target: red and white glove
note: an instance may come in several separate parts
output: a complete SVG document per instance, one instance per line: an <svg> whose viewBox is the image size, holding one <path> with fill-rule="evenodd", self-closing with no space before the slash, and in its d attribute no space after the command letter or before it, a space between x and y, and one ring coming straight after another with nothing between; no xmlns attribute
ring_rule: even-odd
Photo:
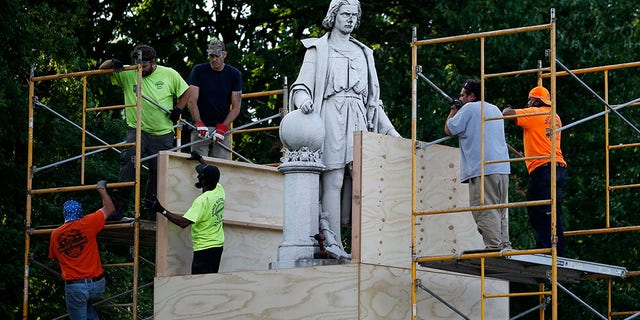
<svg viewBox="0 0 640 320"><path fill-rule="evenodd" d="M196 129L200 138L207 138L208 133L208 129L206 125L201 121L196 121L195 126L196 124Z"/></svg>
<svg viewBox="0 0 640 320"><path fill-rule="evenodd" d="M220 141L224 140L226 132L229 130L228 126L222 123L216 125L216 128L214 136L214 141Z"/></svg>

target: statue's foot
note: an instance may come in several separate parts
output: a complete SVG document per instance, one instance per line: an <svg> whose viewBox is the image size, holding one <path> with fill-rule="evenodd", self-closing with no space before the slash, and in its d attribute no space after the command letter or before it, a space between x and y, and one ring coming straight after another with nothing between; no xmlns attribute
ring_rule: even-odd
<svg viewBox="0 0 640 320"><path fill-rule="evenodd" d="M334 244L327 247L325 247L325 251L332 257L336 259L343 259L341 258L351 259L351 254L346 253L340 246Z"/></svg>

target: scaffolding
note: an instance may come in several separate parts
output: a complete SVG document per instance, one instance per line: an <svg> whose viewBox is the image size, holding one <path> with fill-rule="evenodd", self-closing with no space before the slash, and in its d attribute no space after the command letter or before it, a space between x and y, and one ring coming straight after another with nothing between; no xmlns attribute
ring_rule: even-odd
<svg viewBox="0 0 640 320"><path fill-rule="evenodd" d="M565 291L601 318L607 319L567 290L560 282L578 282L584 279L595 278L608 278L608 316L631 315L630 319L640 315L638 311L612 312L612 283L616 279L639 275L637 271L628 271L623 267L613 266L559 257L557 252L556 205L556 169L551 170L551 198L546 200L516 202L491 205L484 205L484 167L492 163L521 161L544 158L550 159L552 168L556 168L556 134L582 122L604 115L605 122L607 162L606 175L607 183L606 190L607 208L605 229L566 231L565 236L631 231L640 230L640 226L612 228L609 221L610 192L622 188L639 188L639 184L609 186L609 151L621 148L638 147L637 143L609 146L608 114L613 112L638 132L636 127L616 111L630 105L637 105L640 98L614 107L608 104L608 96L602 99L574 75L582 73L602 71L605 75L605 92L609 93L607 71L640 66L639 62L570 71L556 57L556 23L555 10L551 9L550 23L546 24L425 40L418 40L415 27L412 38L412 114L411 137L413 148L423 148L448 140L453 137L446 137L427 143L418 143L417 138L417 95L418 79L421 78L450 100L440 89L422 74L422 68L418 63L418 47L427 45L479 39L480 45L481 114L483 114L485 98L485 78L537 73L539 86L544 78L550 80L551 109L548 115L554 119L556 115L556 77L571 75L583 85L605 105L605 111L558 129L551 120L551 154L543 157L529 157L523 156L510 147L511 151L517 154L518 158L481 162L480 189L480 206L449 208L438 210L420 211L416 210L416 151L412 155L412 241L411 246L412 266L411 270L412 280L411 302L412 306L412 319L416 319L419 313L417 306L417 289L423 289L465 319L470 319L425 287L417 276L418 266L439 269L480 276L480 317L485 320L485 300L493 298L524 297L529 296L538 297L541 304L511 319L515 319L538 310L540 319L544 319L544 307L551 306L551 319L558 320L558 289ZM417 217L423 216L477 211L491 209L551 205L551 248L490 252L482 250L455 255L417 256L416 239ZM539 68L492 74L485 72L485 39L519 33L549 31L549 67L543 68L540 62ZM487 277L524 283L539 284L539 291L497 294L485 293L485 281ZM519 117L514 115L495 118L483 118L481 125L481 135L484 136L484 126L486 121L504 120ZM481 138L481 159L484 159L484 139ZM566 71L556 72L556 64ZM545 288L544 280L549 282L550 289Z"/></svg>
<svg viewBox="0 0 640 320"><path fill-rule="evenodd" d="M131 182L109 182L106 188L134 187L134 219L130 221L107 222L98 236L98 243L122 245L130 245L133 261L124 263L103 264L103 268L120 267L131 267L133 271L132 288L124 292L97 302L95 306L108 307L117 307L129 313L132 319L139 319L139 290L153 285L153 283L139 284L139 270L141 260L155 266L153 262L147 260L140 256L140 246L155 247L155 221L141 220L140 209L140 170L145 167L141 163L158 156L154 154L141 159L141 107L143 99L155 104L144 96L140 90L136 90L137 94L136 103L129 105L116 105L91 108L87 107L87 80L90 76L112 74L113 68L34 77L32 69L29 84L29 105L27 193L25 231L24 278L23 301L23 319L28 319L31 264L55 274L59 274L34 258L31 249L32 237L38 235L48 235L60 225L34 225L32 202L34 196L67 192L95 190L97 185L85 183L85 162L87 157L108 150L121 152L118 148L135 146L136 150L135 163L136 171L135 180ZM53 163L38 167L34 165L34 107L41 107L82 132L81 154ZM82 85L82 117L80 126L40 101L34 93L36 83L81 77ZM129 107L135 107L138 111L135 143L122 142L111 144L91 133L87 127L87 114L91 112L97 113L109 110L123 109ZM80 159L80 185L34 189L33 184L36 173L48 169ZM251 122L231 129L228 133L233 140L233 135L256 132L278 130L279 126L267 126L255 128L248 128L284 116L288 111L288 92L286 80L283 89L242 94L242 98L247 99L282 95L282 106L275 115L262 119L255 119ZM182 118L175 127L177 142L175 147L169 150L181 150L200 141L196 141L185 144L179 143L183 125L194 126ZM142 74L142 64L132 65L122 70L136 70L138 74L138 84L137 88L141 88ZM132 297L131 303L117 304L109 304L112 300L126 295ZM230 160L235 160L234 156L247 162L251 161L230 148ZM87 136L101 143L98 145L89 145Z"/></svg>

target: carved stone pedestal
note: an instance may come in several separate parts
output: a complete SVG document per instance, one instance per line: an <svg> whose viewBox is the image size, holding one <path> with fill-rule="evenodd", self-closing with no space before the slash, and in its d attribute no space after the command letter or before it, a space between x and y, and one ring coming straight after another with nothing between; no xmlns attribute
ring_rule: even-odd
<svg viewBox="0 0 640 320"><path fill-rule="evenodd" d="M319 116L312 114L305 114L297 110L286 115L281 122L280 129L280 138L285 148L283 150L285 154L278 169L285 177L283 231L283 240L278 249L277 262L269 264L271 268L284 268L323 265L324 262L315 261L320 249L314 236L319 233L319 213L320 181L319 177L325 167L321 162L321 148L324 137L324 127Z"/></svg>
<svg viewBox="0 0 640 320"><path fill-rule="evenodd" d="M298 260L311 260L320 251L317 242L313 237L319 231L319 175L324 167L321 163L296 161L282 164L278 169L285 174L285 190L283 229L283 240L278 249L278 265L286 265L292 267L296 265Z"/></svg>

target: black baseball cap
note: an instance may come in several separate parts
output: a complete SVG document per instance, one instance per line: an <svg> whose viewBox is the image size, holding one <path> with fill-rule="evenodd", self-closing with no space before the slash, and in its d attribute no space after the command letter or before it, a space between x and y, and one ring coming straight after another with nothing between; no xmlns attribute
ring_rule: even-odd
<svg viewBox="0 0 640 320"><path fill-rule="evenodd" d="M198 178L204 181L208 185L213 187L219 182L220 176L220 172L218 168L214 165L205 164L201 164L196 166L196 171L198 174Z"/></svg>

